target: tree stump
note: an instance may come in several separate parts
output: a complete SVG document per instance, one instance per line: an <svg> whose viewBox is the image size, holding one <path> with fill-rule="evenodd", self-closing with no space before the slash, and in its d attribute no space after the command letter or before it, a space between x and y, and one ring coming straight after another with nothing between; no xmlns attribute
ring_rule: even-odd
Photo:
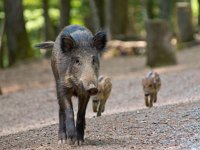
<svg viewBox="0 0 200 150"><path fill-rule="evenodd" d="M171 33L169 30L169 23L168 25L167 21L161 20L149 20L146 22L147 40L147 65L151 67L162 66L167 65L171 65L176 64L176 59L175 52L173 49L170 40L171 42Z"/></svg>
<svg viewBox="0 0 200 150"><path fill-rule="evenodd" d="M194 36L193 35L194 31L192 21L192 16L191 7L190 3L186 2L179 2L176 4L177 12L177 20L179 32L179 40L182 42L189 42L194 40Z"/></svg>

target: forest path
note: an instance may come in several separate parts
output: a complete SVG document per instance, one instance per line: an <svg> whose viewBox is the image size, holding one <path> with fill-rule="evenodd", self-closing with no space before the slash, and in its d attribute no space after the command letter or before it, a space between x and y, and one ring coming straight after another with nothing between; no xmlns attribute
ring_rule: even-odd
<svg viewBox="0 0 200 150"><path fill-rule="evenodd" d="M171 147L178 148L190 146L195 146L194 143L198 144L200 131L199 130L198 117L200 101L200 68L199 55L200 57L199 46L190 50L179 52L178 55L179 64L175 66L158 68L154 70L161 74L162 86L158 96L158 101L152 109L149 109L144 106L143 93L142 94L141 79L149 69L144 67L144 58L128 58L124 59L118 58L118 61L108 60L102 63L103 72L112 75L113 89L110 97L106 106L106 110L102 117L96 118L91 118L95 115L92 111L90 102L87 111L87 118L86 140L85 145L80 149L112 149L117 148L121 149L124 145L127 149L135 148L150 149L157 146L155 140L159 141L157 147ZM57 141L57 111L58 109L53 82L48 76L48 84L36 86L37 88L30 89L7 94L0 97L0 122L1 126L0 131L0 149L10 149L37 148L46 149L46 146L53 149L57 149L56 139ZM4 71L4 75L8 72L14 71L12 69ZM187 127L183 133L182 125ZM160 120L165 123L154 123ZM182 140L181 136L188 138ZM158 128L163 125L163 130ZM45 74L49 73L48 68ZM184 119L185 113L187 121ZM168 130L172 132L167 133ZM33 78L35 81L37 78ZM193 126L191 122L195 124ZM189 127L191 123L191 128Z"/></svg>

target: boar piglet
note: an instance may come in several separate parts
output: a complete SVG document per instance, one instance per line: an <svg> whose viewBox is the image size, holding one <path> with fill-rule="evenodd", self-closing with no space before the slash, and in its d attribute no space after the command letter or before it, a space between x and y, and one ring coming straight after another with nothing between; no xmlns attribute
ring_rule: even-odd
<svg viewBox="0 0 200 150"><path fill-rule="evenodd" d="M97 112L97 116L101 116L101 113L104 112L105 108L105 105L109 96L111 92L112 86L111 79L109 77L105 76L100 76L98 79L98 91L97 95L96 95L92 97L92 101L93 111L96 112Z"/></svg>
<svg viewBox="0 0 200 150"><path fill-rule="evenodd" d="M86 108L91 95L96 95L98 91L98 79L100 63L99 60L99 53L103 51L106 45L106 34L103 32L99 32L94 36L89 30L84 27L76 25L71 25L64 28L58 36L55 42L44 42L35 46L38 48L45 49L52 48L52 54L51 63L52 69L55 79L57 93L57 97L59 106L59 129L58 134L59 142L65 142L66 139L69 144L73 144L77 141L78 144L82 144L84 140L85 118ZM78 99L78 109L76 122L75 124L73 107L71 98L75 95Z"/></svg>
<svg viewBox="0 0 200 150"><path fill-rule="evenodd" d="M144 94L145 100L145 104L147 107L151 107L153 106L153 102L156 103L157 99L157 94L160 89L161 85L161 81L158 73L151 71L151 73L150 71L142 81L142 83ZM149 102L149 98L150 96L150 100Z"/></svg>

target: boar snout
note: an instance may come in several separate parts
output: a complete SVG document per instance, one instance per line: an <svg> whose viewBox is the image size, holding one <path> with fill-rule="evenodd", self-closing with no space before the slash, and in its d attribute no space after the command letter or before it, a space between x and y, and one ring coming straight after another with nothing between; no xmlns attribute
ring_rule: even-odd
<svg viewBox="0 0 200 150"><path fill-rule="evenodd" d="M96 95L98 92L97 84L96 86L94 83L82 82L83 87L86 92L91 96Z"/></svg>
<svg viewBox="0 0 200 150"><path fill-rule="evenodd" d="M94 84L90 84L88 87L87 89L86 87L86 91L90 94L88 95L96 95L98 93L98 89L97 88Z"/></svg>

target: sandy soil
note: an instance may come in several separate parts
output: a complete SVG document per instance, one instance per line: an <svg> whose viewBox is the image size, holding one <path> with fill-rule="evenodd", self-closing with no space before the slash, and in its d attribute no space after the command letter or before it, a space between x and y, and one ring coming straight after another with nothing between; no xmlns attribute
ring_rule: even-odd
<svg viewBox="0 0 200 150"><path fill-rule="evenodd" d="M165 149L175 149L179 150L194 149L199 149L200 145L200 108L200 101L190 103L183 103L176 105L170 105L159 107L155 107L151 109L146 109L115 114L113 115L103 116L99 118L93 118L87 119L87 125L85 143L80 147L76 145L71 147L66 144L60 145L57 144L57 124L49 125L45 127L37 129L30 130L26 132L21 132L17 134L13 134L6 136L0 137L0 143L3 149L22 149L33 150L37 149L39 150L70 149L79 149L86 150L101 149L99 150L108 149L158 149L156 150Z"/></svg>
<svg viewBox="0 0 200 150"><path fill-rule="evenodd" d="M179 149L196 148L200 146L199 140L199 128L198 117L200 101L200 64L199 60L200 52L200 47L195 47L188 50L177 53L179 64L175 66L159 68L154 69L160 73L162 81L162 87L158 98L158 102L153 109L145 109L141 85L141 79L149 69L145 67L145 59L142 57L128 57L124 59L118 58L102 61L102 74L107 74L112 77L113 85L113 90L106 107L106 111L101 118L91 118L95 115L92 111L90 102L87 113L87 128L85 145L80 148L82 149L157 149L161 148L168 149ZM14 68L0 71L0 82L3 88L4 95L0 97L0 149L62 149L56 145L57 135L57 126L58 118L57 113L58 108L56 99L53 79L48 60L40 60L39 62L31 63L18 66ZM76 106L76 101L74 98L74 106ZM68 147L65 144L63 148ZM77 149L77 147L72 148Z"/></svg>

